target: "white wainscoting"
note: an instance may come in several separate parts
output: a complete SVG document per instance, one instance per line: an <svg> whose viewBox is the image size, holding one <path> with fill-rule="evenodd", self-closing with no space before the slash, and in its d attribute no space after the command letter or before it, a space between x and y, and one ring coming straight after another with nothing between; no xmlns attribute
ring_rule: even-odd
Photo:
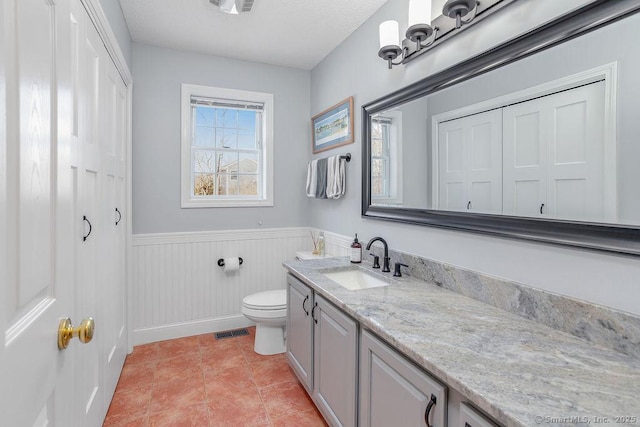
<svg viewBox="0 0 640 427"><path fill-rule="evenodd" d="M132 271L131 292L133 345L247 326L251 324L241 313L240 309L243 297L256 292L286 288L286 274L282 261L294 259L296 251L313 249L308 228L283 228L279 229L269 229L140 235L133 235ZM226 273L216 264L219 258L240 256L245 261L238 272ZM344 251L338 252L343 240L340 236L326 233L328 254L345 255Z"/></svg>

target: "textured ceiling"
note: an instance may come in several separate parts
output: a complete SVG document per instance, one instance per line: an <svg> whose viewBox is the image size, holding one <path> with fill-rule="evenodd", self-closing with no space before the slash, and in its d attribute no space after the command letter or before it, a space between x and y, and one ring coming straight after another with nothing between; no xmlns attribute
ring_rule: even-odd
<svg viewBox="0 0 640 427"><path fill-rule="evenodd" d="M221 12L207 0L119 0L133 41L171 48L193 51L215 55L310 70L384 4L388 0L256 0L252 11L238 15L231 15Z"/></svg>

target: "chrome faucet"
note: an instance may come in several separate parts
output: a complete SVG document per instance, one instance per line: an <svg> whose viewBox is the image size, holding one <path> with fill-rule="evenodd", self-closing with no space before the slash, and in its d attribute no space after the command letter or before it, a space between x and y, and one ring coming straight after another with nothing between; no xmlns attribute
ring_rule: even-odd
<svg viewBox="0 0 640 427"><path fill-rule="evenodd" d="M371 245L376 241L380 241L384 246L384 250L383 267L382 271L385 272L390 272L389 263L390 259L388 255L388 246L386 241L381 237L374 237L368 242L366 246L366 250L370 250Z"/></svg>

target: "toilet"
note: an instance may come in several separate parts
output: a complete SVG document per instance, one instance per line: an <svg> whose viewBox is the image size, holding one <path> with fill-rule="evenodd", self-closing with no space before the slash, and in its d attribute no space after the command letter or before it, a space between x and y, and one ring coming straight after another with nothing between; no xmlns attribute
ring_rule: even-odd
<svg viewBox="0 0 640 427"><path fill-rule="evenodd" d="M285 352L285 337L284 333L287 311L287 302L286 289L261 292L246 296L243 300L241 311L246 317L256 323L256 327L254 347L254 351L259 354L266 355L271 355Z"/></svg>

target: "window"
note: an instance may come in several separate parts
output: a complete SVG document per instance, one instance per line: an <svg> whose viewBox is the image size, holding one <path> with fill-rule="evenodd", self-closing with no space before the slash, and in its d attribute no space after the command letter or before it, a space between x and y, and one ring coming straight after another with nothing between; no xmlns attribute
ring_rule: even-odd
<svg viewBox="0 0 640 427"><path fill-rule="evenodd" d="M372 172L371 185L372 197L376 198L389 197L389 186L390 156L389 154L391 119L383 117L376 117L372 119L372 135L371 139L372 163Z"/></svg>
<svg viewBox="0 0 640 427"><path fill-rule="evenodd" d="M181 204L182 208L208 207L273 206L273 94L182 84L182 165Z"/></svg>
<svg viewBox="0 0 640 427"><path fill-rule="evenodd" d="M400 111L391 111L382 116L372 117L371 130L371 195L377 205L403 203L400 191L402 187L402 176L401 172L402 156L401 141L402 117Z"/></svg>

